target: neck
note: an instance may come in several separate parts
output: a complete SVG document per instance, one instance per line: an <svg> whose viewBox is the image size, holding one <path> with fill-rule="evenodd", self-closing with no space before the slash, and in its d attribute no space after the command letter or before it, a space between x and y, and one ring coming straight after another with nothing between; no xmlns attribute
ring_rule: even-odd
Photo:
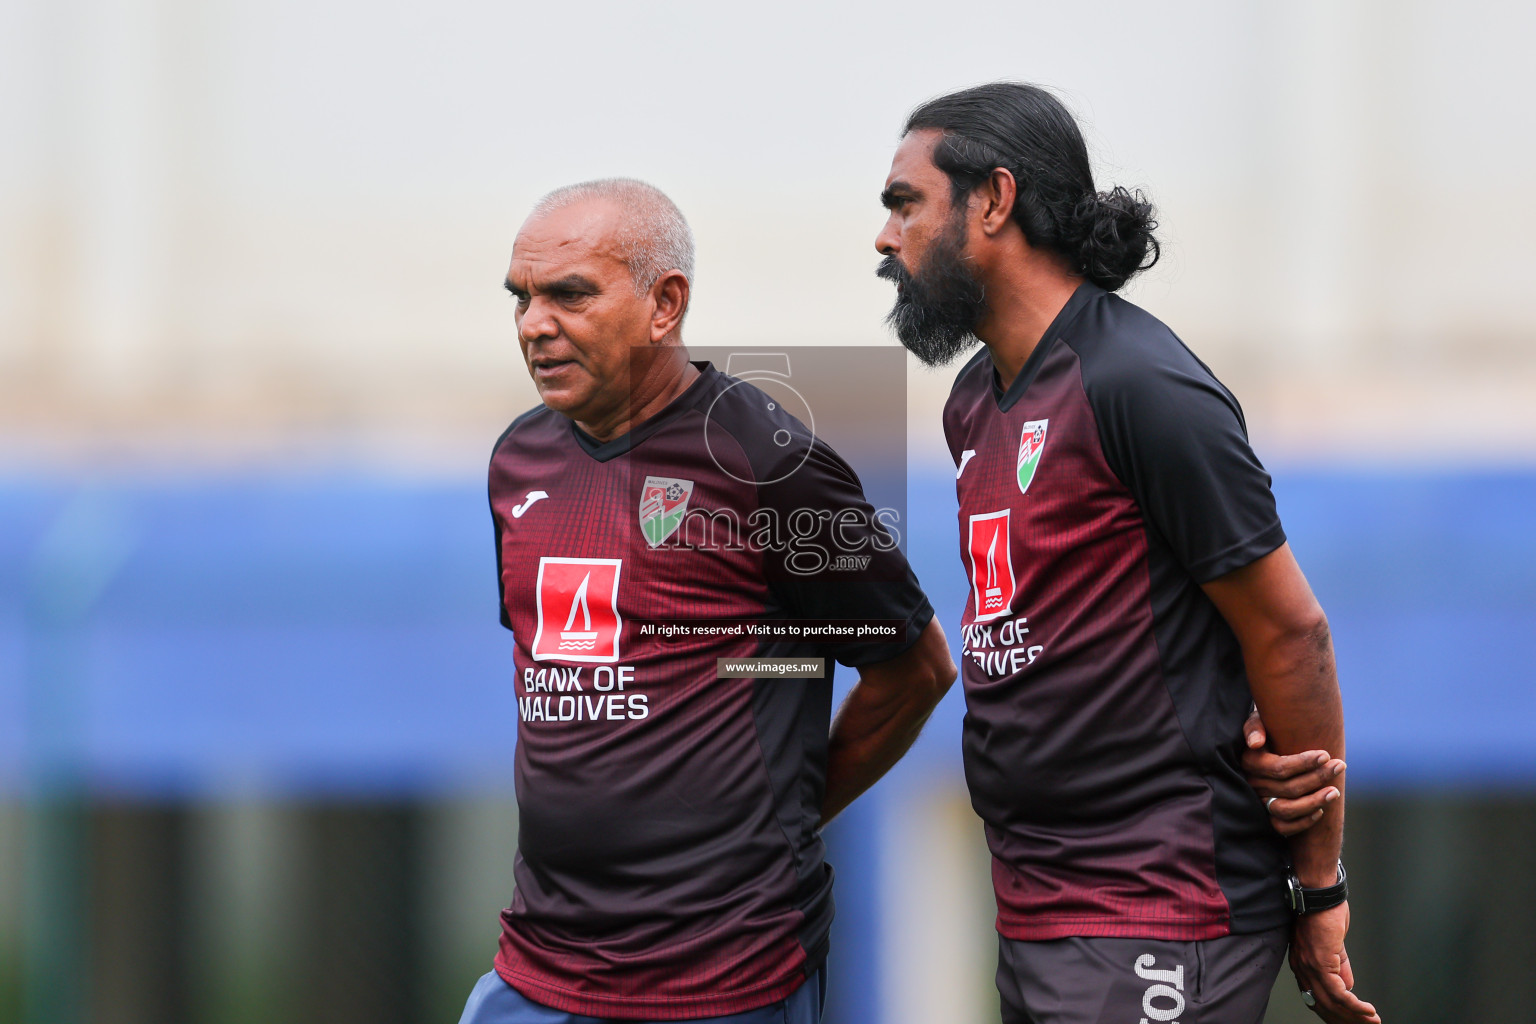
<svg viewBox="0 0 1536 1024"><path fill-rule="evenodd" d="M984 282L989 310L975 332L987 346L1004 389L1011 385L1051 324L1083 280L1066 269L1062 261L1054 255L1025 247L1023 257L1001 261Z"/></svg>
<svg viewBox="0 0 1536 1024"><path fill-rule="evenodd" d="M600 442L608 442L627 433L636 426L660 412L686 390L699 377L699 370L689 362L687 349L678 344L656 348L646 359L636 359L631 362L634 373L624 401L607 415L591 421L576 419L577 426Z"/></svg>

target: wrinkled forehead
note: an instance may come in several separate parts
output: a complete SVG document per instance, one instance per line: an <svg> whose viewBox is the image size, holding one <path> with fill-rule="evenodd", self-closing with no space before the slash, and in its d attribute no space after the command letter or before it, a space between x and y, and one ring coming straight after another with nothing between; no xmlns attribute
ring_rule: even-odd
<svg viewBox="0 0 1536 1024"><path fill-rule="evenodd" d="M584 198L553 210L531 215L520 228L513 247L512 266L514 271L543 272L555 268L568 269L577 264L623 263L619 236L623 222L623 211L607 200Z"/></svg>

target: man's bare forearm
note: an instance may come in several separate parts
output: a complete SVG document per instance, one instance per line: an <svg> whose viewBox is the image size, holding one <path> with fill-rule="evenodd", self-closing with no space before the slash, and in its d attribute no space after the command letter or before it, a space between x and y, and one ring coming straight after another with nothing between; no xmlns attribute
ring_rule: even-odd
<svg viewBox="0 0 1536 1024"><path fill-rule="evenodd" d="M1273 552L1202 586L1234 632L1241 648L1250 688L1274 749L1284 754L1323 750L1338 758L1344 755L1343 713L1330 635L1325 617L1286 543ZM1349 924L1348 902L1297 917L1293 926L1290 959L1299 986L1315 1001L1318 1014L1334 1024L1381 1024L1374 1008L1351 993L1354 977L1344 946ZM1343 774L1333 774L1333 799L1323 806L1323 816L1313 827L1289 839L1293 868L1304 888L1320 888L1334 884L1344 824Z"/></svg>
<svg viewBox="0 0 1536 1024"><path fill-rule="evenodd" d="M845 700L835 719L829 744L827 784L822 809L822 824L828 822L886 773L915 742L933 709L914 701L895 702L870 696L862 685L856 685Z"/></svg>
<svg viewBox="0 0 1536 1024"><path fill-rule="evenodd" d="M933 621L913 648L896 659L864 669L836 715L829 740L826 785L820 823L825 825L886 773L910 747L956 675L941 628Z"/></svg>
<svg viewBox="0 0 1536 1024"><path fill-rule="evenodd" d="M1320 616L1310 628L1278 635L1263 649L1250 655L1245 649L1250 685L1274 749L1283 754L1326 749L1335 759L1346 756L1342 705L1327 621ZM1331 784L1339 794L1325 805L1321 819L1311 828L1288 839L1294 868L1303 885L1311 888L1332 885L1336 880L1336 867L1342 844L1344 817L1344 775L1338 775Z"/></svg>
<svg viewBox="0 0 1536 1024"><path fill-rule="evenodd" d="M1268 734L1270 746L1281 755L1312 750L1325 751L1335 760L1345 757L1344 723L1330 632L1325 616L1286 543L1278 549L1243 568L1201 585L1233 630L1240 645L1252 694ZM1331 781L1337 795L1324 805L1322 818L1308 830L1289 838L1293 865L1303 885L1310 888L1333 885L1342 841L1344 813L1342 773Z"/></svg>

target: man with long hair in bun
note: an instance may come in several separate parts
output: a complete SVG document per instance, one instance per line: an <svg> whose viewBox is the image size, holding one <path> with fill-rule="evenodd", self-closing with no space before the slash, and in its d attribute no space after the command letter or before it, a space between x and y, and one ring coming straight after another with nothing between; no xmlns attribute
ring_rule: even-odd
<svg viewBox="0 0 1536 1024"><path fill-rule="evenodd" d="M972 583L962 618L965 774L992 853L1000 949L997 977L1005 1024L1087 1024L1099 1021L1259 1024L1286 950L1303 1000L1330 1024L1380 1022L1374 1008L1357 997L1344 943L1350 916L1342 861L1344 723L1328 623L1287 545L1265 470L1251 449L1238 401L1166 325L1113 293L1159 257L1152 207L1138 191L1097 189L1076 120L1050 92L1027 84L995 83L941 96L909 116L881 199L891 214L875 243L898 296L888 319L905 346L931 367L949 363L979 341L983 347L960 370L943 416L957 475L961 559ZM1244 780L1263 756L1286 783Z"/></svg>

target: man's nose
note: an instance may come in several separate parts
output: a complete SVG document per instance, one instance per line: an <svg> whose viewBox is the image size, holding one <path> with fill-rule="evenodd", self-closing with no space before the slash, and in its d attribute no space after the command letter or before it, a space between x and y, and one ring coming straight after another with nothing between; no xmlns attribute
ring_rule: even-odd
<svg viewBox="0 0 1536 1024"><path fill-rule="evenodd" d="M518 332L523 342L530 342L557 337L559 333L559 326L553 315L550 302L538 296L533 296L530 301L529 306L518 325Z"/></svg>
<svg viewBox="0 0 1536 1024"><path fill-rule="evenodd" d="M876 238L875 247L881 255L892 255L898 252L900 247L900 237L894 222L895 218L890 216Z"/></svg>

